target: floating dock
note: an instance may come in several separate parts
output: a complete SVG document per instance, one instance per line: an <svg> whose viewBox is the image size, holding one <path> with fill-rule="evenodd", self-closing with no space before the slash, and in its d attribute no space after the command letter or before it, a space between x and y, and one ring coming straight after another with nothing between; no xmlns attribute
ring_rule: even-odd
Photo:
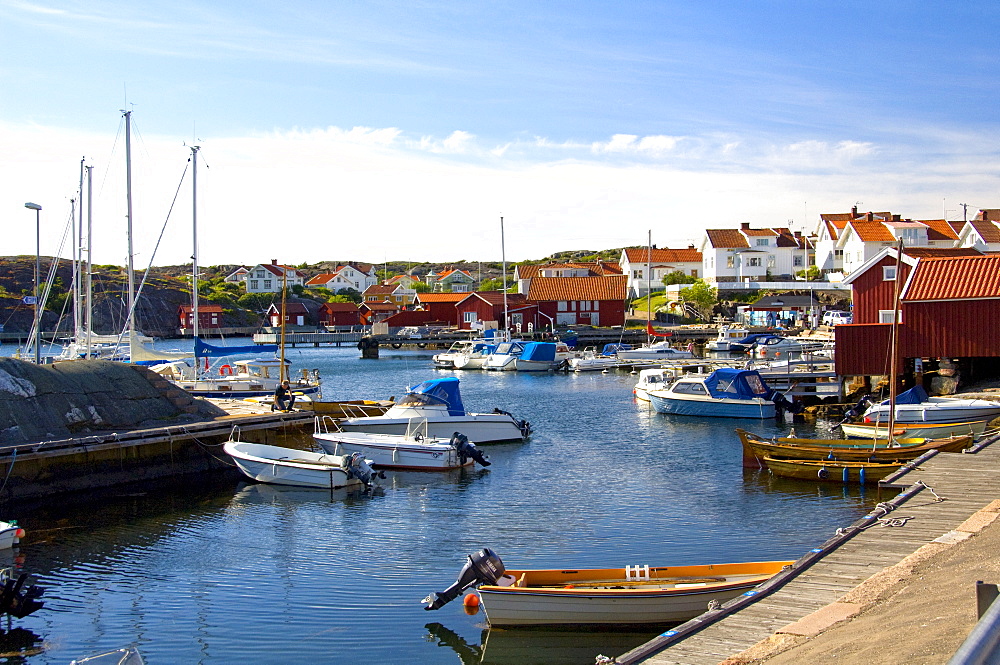
<svg viewBox="0 0 1000 665"><path fill-rule="evenodd" d="M863 582L886 575L884 571L929 543L952 544L968 538L997 517L995 501L1000 480L1000 434L982 440L968 454L929 452L879 484L883 487L903 489L901 494L879 506L863 518L839 530L826 542L805 554L794 566L756 589L667 632L613 660L618 664L647 663L655 665L715 665L744 651L777 633L806 635L824 625L853 615L866 607L855 600L850 592Z"/></svg>

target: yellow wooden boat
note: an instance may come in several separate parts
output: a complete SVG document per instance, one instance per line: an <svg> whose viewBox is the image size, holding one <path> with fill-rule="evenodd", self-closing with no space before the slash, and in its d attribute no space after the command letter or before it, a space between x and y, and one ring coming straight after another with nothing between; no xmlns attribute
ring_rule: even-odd
<svg viewBox="0 0 1000 665"><path fill-rule="evenodd" d="M971 446L974 440L971 435L932 439L923 438L863 441L858 439L811 439L787 437L768 439L738 428L737 432L740 438L744 454L744 466L750 468L761 468L761 459L768 457L784 459L860 461L882 462L911 460L931 450L938 450L942 452L959 452Z"/></svg>
<svg viewBox="0 0 1000 665"><path fill-rule="evenodd" d="M876 483L897 471L901 466L901 462L871 462L827 460L778 459L765 456L762 460L765 467L775 475L788 478L828 482L855 483Z"/></svg>

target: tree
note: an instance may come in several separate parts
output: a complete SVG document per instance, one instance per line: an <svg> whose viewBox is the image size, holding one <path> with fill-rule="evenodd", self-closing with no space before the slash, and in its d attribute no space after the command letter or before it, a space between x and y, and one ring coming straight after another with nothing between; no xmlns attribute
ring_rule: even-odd
<svg viewBox="0 0 1000 665"><path fill-rule="evenodd" d="M817 266L813 265L803 270L798 271L794 274L799 277L804 277L808 281L820 281L822 277L822 273Z"/></svg>
<svg viewBox="0 0 1000 665"><path fill-rule="evenodd" d="M494 278L488 279L482 281L480 285L479 290L484 291L501 291L503 288L503 280L498 278Z"/></svg>
<svg viewBox="0 0 1000 665"><path fill-rule="evenodd" d="M683 271L677 270L664 275L662 282L665 286L677 284L691 284L697 282L698 278L684 273Z"/></svg>
<svg viewBox="0 0 1000 665"><path fill-rule="evenodd" d="M413 288L418 293L427 293L432 292L433 289L431 285L425 282L419 281L414 283Z"/></svg>
<svg viewBox="0 0 1000 665"><path fill-rule="evenodd" d="M680 289L679 294L682 299L688 304L692 305L704 321L710 321L715 307L718 303L718 290L714 287L710 286L699 278L692 286Z"/></svg>

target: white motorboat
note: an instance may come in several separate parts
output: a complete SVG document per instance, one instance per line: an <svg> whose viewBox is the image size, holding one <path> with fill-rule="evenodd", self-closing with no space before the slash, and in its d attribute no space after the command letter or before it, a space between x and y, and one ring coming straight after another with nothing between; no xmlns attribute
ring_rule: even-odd
<svg viewBox="0 0 1000 665"><path fill-rule="evenodd" d="M580 356L568 359L568 369L575 372L592 371L601 371L614 368L620 365L621 363L615 354L618 349L629 345L613 344L608 344L601 353L598 353L595 348L591 347L586 348Z"/></svg>
<svg viewBox="0 0 1000 665"><path fill-rule="evenodd" d="M565 342L526 342L523 351L514 361L514 368L518 371L550 371L565 368L575 354Z"/></svg>
<svg viewBox="0 0 1000 665"><path fill-rule="evenodd" d="M426 419L428 436L439 438L451 438L455 432L460 432L478 444L524 440L532 433L528 421L516 418L511 414L496 408L492 413L469 413L465 409L460 396L458 378L447 377L426 381L410 389L407 395L382 415L378 416L351 418L341 421L340 427L346 431L404 435L411 422Z"/></svg>
<svg viewBox="0 0 1000 665"><path fill-rule="evenodd" d="M653 390L661 390L674 380L675 376L672 370L664 368L652 368L639 370L639 378L637 383L633 389L633 393L636 398L640 400L647 401L650 399L648 393Z"/></svg>
<svg viewBox="0 0 1000 665"><path fill-rule="evenodd" d="M426 436L426 421L417 422L405 435L380 434L365 432L327 431L325 419L317 419L314 439L328 454L337 455L355 452L364 456L376 468L391 468L421 470L446 470L472 465L475 461L484 466L490 466L488 459L467 437L456 431L450 439Z"/></svg>
<svg viewBox="0 0 1000 665"><path fill-rule="evenodd" d="M737 342L731 342L730 351L752 353L758 357L768 359L788 358L790 356L800 357L803 353L816 352L825 349L825 343L817 340L800 340L793 337L787 337L771 334L755 334L746 337Z"/></svg>
<svg viewBox="0 0 1000 665"><path fill-rule="evenodd" d="M15 521L8 522L0 521L0 550L9 549L19 544L21 538L25 537L25 532L23 528L19 527Z"/></svg>
<svg viewBox="0 0 1000 665"><path fill-rule="evenodd" d="M459 340L454 342L448 350L433 356L432 360L435 367L443 369L477 369L481 367L481 362L476 366L470 366L474 357L484 361L496 346L485 340ZM465 359L460 368L457 364L459 358Z"/></svg>
<svg viewBox="0 0 1000 665"><path fill-rule="evenodd" d="M695 357L692 351L677 349L672 346L666 339L646 345L632 349L620 349L616 354L619 359L624 361L641 360L653 360L665 362L680 359L690 359Z"/></svg>
<svg viewBox="0 0 1000 665"><path fill-rule="evenodd" d="M730 352L732 344L738 342L751 334L747 328L728 326L722 326L719 330L716 339L706 342L706 350L718 352Z"/></svg>
<svg viewBox="0 0 1000 665"><path fill-rule="evenodd" d="M689 375L679 378L664 389L648 391L648 397L656 411L667 414L742 418L770 418L775 416L777 403L782 403L783 408L792 408L781 396L767 386L757 371L751 370L741 370L729 368L720 368L708 375Z"/></svg>
<svg viewBox="0 0 1000 665"><path fill-rule="evenodd" d="M978 399L964 399L953 397L929 397L921 386L915 386L897 396L895 400L895 423L900 424L920 422L935 423L951 423L978 420L989 420L1000 416L1000 402L996 402ZM864 422L869 423L877 422L884 423L889 422L890 410L890 399L867 408L863 415Z"/></svg>
<svg viewBox="0 0 1000 665"><path fill-rule="evenodd" d="M230 456L245 475L255 481L290 486L334 489L355 485L369 486L374 482L375 474L362 455L355 453L339 456L240 441L232 438L224 444L223 450Z"/></svg>
<svg viewBox="0 0 1000 665"><path fill-rule="evenodd" d="M493 371L512 371L516 370L516 361L524 351L525 343L517 340L500 343L486 358L482 365L482 369Z"/></svg>

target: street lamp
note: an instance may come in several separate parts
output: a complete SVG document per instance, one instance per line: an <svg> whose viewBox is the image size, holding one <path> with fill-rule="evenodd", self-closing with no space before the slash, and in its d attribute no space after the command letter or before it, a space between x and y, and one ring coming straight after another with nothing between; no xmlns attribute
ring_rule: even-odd
<svg viewBox="0 0 1000 665"><path fill-rule="evenodd" d="M41 364L40 351L40 327L41 323L40 318L39 299L40 259L40 212L42 207L36 203L26 202L24 207L36 211L36 257L34 275L34 317L35 339L35 364Z"/></svg>

